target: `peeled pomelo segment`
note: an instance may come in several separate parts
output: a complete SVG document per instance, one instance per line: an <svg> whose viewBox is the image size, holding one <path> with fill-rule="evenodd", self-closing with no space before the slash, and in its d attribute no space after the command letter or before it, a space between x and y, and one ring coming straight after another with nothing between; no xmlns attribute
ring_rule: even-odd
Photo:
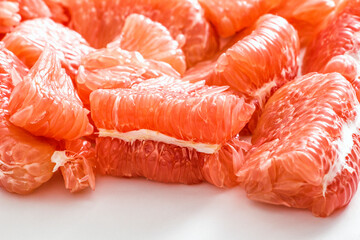
<svg viewBox="0 0 360 240"><path fill-rule="evenodd" d="M289 21L295 28L298 32L301 43L301 46L305 46L309 43L316 33L326 20L329 15L335 11L336 7L341 1L337 0L295 0L291 1L282 1L282 4L275 9L271 12L283 17Z"/></svg>
<svg viewBox="0 0 360 240"><path fill-rule="evenodd" d="M274 15L268 14L261 17L252 28L254 29L251 34L245 37L236 43L218 58L215 69L215 73L211 80L208 80L209 84L224 85L228 85L234 89L244 94L262 99L264 94L262 91L269 84L278 85L292 79L296 76L298 65L297 60L299 53L299 40L295 29L284 19Z"/></svg>
<svg viewBox="0 0 360 240"><path fill-rule="evenodd" d="M185 56L178 42L172 38L169 31L161 24L139 14L132 14L126 18L121 34L109 45L117 46L128 51L137 51L141 53L144 58L165 62L169 64L182 75L185 71L186 67Z"/></svg>
<svg viewBox="0 0 360 240"><path fill-rule="evenodd" d="M224 0L199 0L200 4L205 10L206 16L209 20L215 27L218 33L222 37L228 37L233 35L244 28L252 25L259 17L268 12L277 6L283 1L279 0Z"/></svg>
<svg viewBox="0 0 360 240"><path fill-rule="evenodd" d="M321 73L337 72L341 73L344 77L350 81L357 92L358 96L360 100L360 93L359 89L360 85L359 81L360 63L359 65L360 55L360 8L359 1L344 1L344 2L337 12L329 19L326 27L320 31L309 45L305 54L302 69L302 73L315 72L323 72Z"/></svg>
<svg viewBox="0 0 360 240"><path fill-rule="evenodd" d="M21 17L19 13L19 3L10 1L0 1L0 33L5 33L9 32L16 26L20 23Z"/></svg>
<svg viewBox="0 0 360 240"><path fill-rule="evenodd" d="M77 89L80 97L85 104L89 104L89 96L91 92L100 89L129 88L134 84L150 78L154 78L166 75L172 76L177 78L180 77L178 72L169 65L165 63L152 60L144 59L140 53L123 50L117 47L110 47L112 48L97 50L83 57L76 79Z"/></svg>
<svg viewBox="0 0 360 240"><path fill-rule="evenodd" d="M97 159L97 167L101 173L121 177L145 177L151 180L168 183L174 183L193 184L200 183L203 179L201 173L201 167L202 163L196 151L192 149L180 147L155 141L142 141L138 140L131 142L126 142L119 139L107 137L100 137L96 139Z"/></svg>
<svg viewBox="0 0 360 240"><path fill-rule="evenodd" d="M147 80L133 85L130 89L96 90L90 96L91 116L99 130L99 136L97 140L97 152L99 168L102 173L117 176L133 177L142 176L155 181L191 184L200 182L203 178L202 174L211 183L220 187L230 187L238 183L234 170L239 168L243 162L243 150L248 149L248 145L232 138L238 133L251 117L254 107L246 102L245 98L237 96L225 90L229 87L209 87L204 85L204 81L193 83L168 77L160 77L160 78Z"/></svg>
<svg viewBox="0 0 360 240"><path fill-rule="evenodd" d="M206 77L208 85L228 85L234 90L249 97L253 100L257 107L256 111L250 125L251 131L256 126L257 118L260 115L265 103L274 91L288 81L292 80L297 74L298 68L299 46L299 40L295 29L284 19L278 16L267 14L259 19L254 25L239 34L236 38L241 39L231 47L217 59L213 73Z"/></svg>
<svg viewBox="0 0 360 240"><path fill-rule="evenodd" d="M92 48L88 46L87 42L76 32L60 24L56 23L52 20L47 18L39 18L32 20L24 21L11 32L6 35L3 40L7 48L11 51L29 67L33 66L45 48L46 44L49 44L56 52L61 61L62 65L66 70L70 77L74 78L80 64L81 57L92 51Z"/></svg>
<svg viewBox="0 0 360 240"><path fill-rule="evenodd" d="M263 18L266 20L259 21L247 28L230 37L226 38L220 38L221 48L215 53L211 59L197 63L196 65L188 69L183 76L183 79L191 82L195 82L199 81L206 80L208 84L214 84L213 80L216 74L221 74L222 71L225 71L221 65L228 64L226 55L230 55L231 51L236 52L242 50L248 45L247 53L240 56L245 59L238 59L239 61L238 65L242 65L245 60L249 56L245 54L251 54L255 56L257 51L260 52L261 50L260 45L256 44L250 43L248 42L257 35L259 35L256 40L261 42L265 45L266 35L264 29L268 28L269 32L274 31L275 27L274 26L270 26L271 22L275 22L269 18L267 19ZM229 67L231 71L237 70L236 63L237 59L233 60L232 69L229 63ZM232 74L239 79L239 74L244 74L245 69L240 69L241 73ZM268 40L267 46L262 46L266 48L272 47ZM276 39L281 39L280 35L273 38ZM260 49L251 48L252 45L256 46ZM269 70L270 66L266 66L268 67L263 70ZM293 31L288 34L289 36L296 31ZM252 91L254 91L254 86L249 86L252 87ZM266 27L265 23L270 25ZM253 57L248 59L251 61ZM252 70L248 66L249 71ZM235 79L231 79L230 82L234 80ZM266 54L262 57L265 58ZM239 45L236 49L236 45ZM276 34L279 35L277 31ZM276 44L274 42L272 45ZM299 49L297 55L299 54ZM216 67L219 66L219 69Z"/></svg>
<svg viewBox="0 0 360 240"><path fill-rule="evenodd" d="M250 144L235 138L232 139L213 154L202 153L191 147L183 147L161 141L143 140L125 141L117 138L105 137L99 137L96 139L97 159L97 166L102 174L106 174L121 177L143 177L155 181L170 183L197 184L205 180L218 187L231 187L238 184L238 180L234 173L234 169L236 169L244 163L244 151L249 149Z"/></svg>
<svg viewBox="0 0 360 240"><path fill-rule="evenodd" d="M327 22L327 26L322 30L320 31L309 45L304 58L304 62L302 70L304 74L309 72L318 71L323 71L326 65L333 57L349 53L349 55L354 54L359 50L359 44L358 35L360 31L359 22L360 24L360 8L358 4L359 1L345 1L340 11L336 12Z"/></svg>
<svg viewBox="0 0 360 240"><path fill-rule="evenodd" d="M324 74L313 73L302 76L280 88L267 102L252 139L253 147L247 155L244 165L237 173L248 194L249 198L268 203L300 208L308 208L317 216L328 216L335 210L348 204L357 188L359 177L360 131L360 105L357 99L355 91L349 82L338 73Z"/></svg>
<svg viewBox="0 0 360 240"><path fill-rule="evenodd" d="M161 0L125 0L121 1L111 0L106 2L98 0L85 1L83 0L70 1L71 23L74 29L80 33L93 47L98 48L104 47L121 33L126 18L133 13L141 14L165 26L169 31L174 39L178 41L185 54L188 67L204 59L210 58L217 49L217 41L213 29L203 16L203 11L198 2L190 0L170 0L165 2Z"/></svg>
<svg viewBox="0 0 360 240"><path fill-rule="evenodd" d="M12 77L15 73L21 78L26 75L27 69L17 58L0 43L0 136L0 185L8 191L22 194L29 193L51 178L54 165L51 161L51 156L56 149L45 140L41 138L33 136L26 131L11 124L9 120L8 104L10 95L13 88Z"/></svg>
<svg viewBox="0 0 360 240"><path fill-rule="evenodd" d="M29 193L47 181L52 177L54 164L50 160L55 148L49 144L46 140L35 137L20 128L14 126L3 116L1 116L0 127L0 132L1 136L0 143L0 180L1 186L10 192L21 194Z"/></svg>
<svg viewBox="0 0 360 240"><path fill-rule="evenodd" d="M69 192L77 192L89 187L93 190L95 189L95 175L94 171L95 163L95 150L89 141L80 139L65 142L65 151L57 151L53 154L52 158L53 162L56 162L60 169L62 173L65 183L65 187L71 191Z"/></svg>
<svg viewBox="0 0 360 240"><path fill-rule="evenodd" d="M76 92L70 78L65 72L54 50L50 48L46 48L27 76L22 81L17 84L12 92L9 105L10 121L15 125L23 128L37 136L43 136L59 140L64 139L72 140L83 136L92 134L93 128L88 119L87 115L89 111L83 108L83 105Z"/></svg>
<svg viewBox="0 0 360 240"><path fill-rule="evenodd" d="M144 129L155 131L180 140L191 141L197 143L222 144L237 134L249 120L254 110L253 106L247 103L245 98L238 96L226 91L227 87L211 87L191 84L184 82L188 86L179 85L182 87L177 86L176 79L172 82L172 80L160 78L153 82L154 87L141 87L143 83L147 85L147 81L134 86L130 89L115 89L111 90L105 89L96 90L90 96L90 102L92 118L97 128L108 130L115 130L121 133L125 133L130 131Z"/></svg>

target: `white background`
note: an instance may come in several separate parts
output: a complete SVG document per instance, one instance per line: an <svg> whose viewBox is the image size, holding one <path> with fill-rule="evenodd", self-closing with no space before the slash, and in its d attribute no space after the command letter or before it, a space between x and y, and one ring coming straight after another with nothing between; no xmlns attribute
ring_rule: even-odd
<svg viewBox="0 0 360 240"><path fill-rule="evenodd" d="M60 175L56 175L53 179L29 196L20 196L0 190L0 238L5 240L14 239L60 239L64 240L73 239L278 239L360 239L360 194L356 194L349 206L342 210L338 211L329 218L315 218L309 211L286 208L257 203L247 199L243 189L238 187L228 190L222 190L205 183L191 186L162 184L148 181L143 179L124 179L109 177L98 177L96 192L88 191L77 194L71 194L65 189Z"/></svg>

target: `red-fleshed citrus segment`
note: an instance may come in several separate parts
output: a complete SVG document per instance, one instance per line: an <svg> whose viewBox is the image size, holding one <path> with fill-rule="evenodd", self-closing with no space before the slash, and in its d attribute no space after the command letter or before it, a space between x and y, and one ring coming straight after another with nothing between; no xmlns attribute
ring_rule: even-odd
<svg viewBox="0 0 360 240"><path fill-rule="evenodd" d="M20 23L21 17L19 13L19 5L17 2L7 1L0 1L0 33L6 33L10 31L16 26Z"/></svg>
<svg viewBox="0 0 360 240"><path fill-rule="evenodd" d="M221 37L228 37L233 35L244 28L252 25L259 17L268 12L272 9L276 7L280 4L282 0L199 0L200 4L205 10L206 16L209 20L215 27L217 31Z"/></svg>
<svg viewBox="0 0 360 240"><path fill-rule="evenodd" d="M316 37L307 48L307 51L304 57L304 61L302 71L305 73L316 71L323 71L325 67L332 57L343 55L351 50L357 50L358 39L356 39L356 35L360 30L360 7L355 4L360 1L347 1L348 5L341 13L339 13L329 20L327 26L322 31L318 33Z"/></svg>
<svg viewBox="0 0 360 240"><path fill-rule="evenodd" d="M297 74L298 68L299 44L299 40L294 29L282 18L268 14L259 19L254 25L240 32L236 35L226 40L222 50L215 55L213 59L199 63L185 72L183 79L192 82L206 80L207 84L212 85L229 85L235 91L248 96L256 107L256 109L251 119L247 125L247 129L251 132L256 128L257 121L268 98L281 86L288 81L292 80ZM288 52L280 57L276 57L278 53L284 51Z"/></svg>
<svg viewBox="0 0 360 240"><path fill-rule="evenodd" d="M152 60L144 59L140 53L136 52L129 52L116 47L110 47L112 48L103 49L95 51L83 57L76 80L77 89L80 97L83 100L84 104L89 104L89 97L91 92L98 89L130 88L134 84L150 78L154 78L166 75L178 78L180 77L178 72L174 70L171 66L165 63Z"/></svg>
<svg viewBox="0 0 360 240"><path fill-rule="evenodd" d="M295 77L298 69L297 59L299 52L299 40L295 29L284 19L275 15L267 14L260 18L252 28L254 29L250 35L243 38L221 55L217 61L213 78L209 82L209 84L228 85L234 89L249 96L257 97L262 100L263 97L261 91L267 83L278 86Z"/></svg>
<svg viewBox="0 0 360 240"><path fill-rule="evenodd" d="M90 96L91 110L92 117L98 129L115 130L121 133L130 131L143 129L156 131L171 137L187 141L218 144L223 143L229 140L239 132L249 120L254 110L253 106L247 103L245 98L238 96L226 91L227 87L212 87L204 86L203 83L193 84L174 79L164 78L159 78L148 84L149 80L136 85L129 89L112 89L114 90L103 89L94 91Z"/></svg>
<svg viewBox="0 0 360 240"><path fill-rule="evenodd" d="M360 1L345 1L343 4L343 10L339 12L330 19L326 28L319 32L314 40L308 46L304 59L302 70L303 73L314 72L339 72L352 83L353 87L355 87L359 100L360 98L360 81L358 77L360 69L359 61L360 41L359 37L360 31Z"/></svg>
<svg viewBox="0 0 360 240"><path fill-rule="evenodd" d="M60 167L65 183L65 187L72 192L77 192L90 187L93 190L95 190L95 175L94 171L95 163L95 149L90 142L82 139L79 139L71 141L65 141L65 163Z"/></svg>
<svg viewBox="0 0 360 240"><path fill-rule="evenodd" d="M265 14L250 29L246 29L245 33L239 35L240 40L237 42L218 58L212 74L207 79L207 84L212 85L228 85L234 90L246 95L252 99L257 106L257 110L249 125L250 130L253 130L258 118L265 103L274 91L288 81L292 80L297 74L298 69L299 41L296 31L286 20L281 17L269 14ZM251 34L244 37L241 36L249 31Z"/></svg>
<svg viewBox="0 0 360 240"><path fill-rule="evenodd" d="M195 149L187 148L161 142L145 140L147 141L137 140L133 142L127 142L119 139L107 137L98 137L96 141L98 167L101 173L121 177L143 177L155 181L171 183L195 184L205 180L214 185L220 187L231 187L239 184L234 172L237 169L244 163L244 151L249 149L250 144L235 138L224 144L220 150L213 154L198 153Z"/></svg>
<svg viewBox="0 0 360 240"><path fill-rule="evenodd" d="M24 80L16 85L11 95L9 106L9 111L11 115L10 121L14 124L27 130L37 136L43 136L56 139L75 139L85 135L89 135L93 133L93 128L88 119L87 115L89 111L83 108L83 104L76 93L72 82L70 78L61 67L60 61L57 57L54 50L50 48L46 48L41 56Z"/></svg>
<svg viewBox="0 0 360 240"><path fill-rule="evenodd" d="M45 140L35 137L23 130L13 125L3 116L1 116L0 125L0 132L1 136L0 143L0 185L8 191L23 194L30 193L52 177L54 164L51 161L51 156L56 149Z"/></svg>
<svg viewBox="0 0 360 240"><path fill-rule="evenodd" d="M29 67L33 66L43 51L47 44L57 51L56 52L61 61L62 65L66 70L70 77L74 78L80 64L81 57L89 53L92 49L82 37L76 32L60 24L56 23L52 20L47 18L40 18L32 20L24 21L10 33L5 36L3 40L7 48L11 51Z"/></svg>
<svg viewBox="0 0 360 240"><path fill-rule="evenodd" d="M249 144L234 138L250 118L254 110L253 106L247 103L245 98L237 96L225 90L229 87L209 87L204 85L204 81L193 83L169 77L162 77L155 79L150 79L134 85L130 89L97 90L92 93L90 98L92 118L100 133L97 143L98 162L102 173L111 175L132 177L141 176L154 180L164 182L177 182L189 184L200 182L204 179L219 187L231 187L238 183L237 178L234 173L244 161L244 152L249 148ZM107 107L101 109L100 105Z"/></svg>
<svg viewBox="0 0 360 240"><path fill-rule="evenodd" d="M18 75L21 79L26 73L28 69L9 51L0 42L0 136L0 185L8 191L22 194L29 193L51 178L54 165L51 161L51 156L56 149L42 138L38 138L33 136L27 132L11 124L8 120L9 114L7 109L10 95L13 88L12 81L12 76Z"/></svg>
<svg viewBox="0 0 360 240"><path fill-rule="evenodd" d="M178 41L186 56L186 61L190 66L197 62L212 56L217 49L217 43L214 32L209 23L205 20L202 9L197 1L187 0L169 0L164 2L163 0L125 0L121 1L111 0L105 2L100 0L92 0L88 1L80 0L75 0L70 2L71 22L73 27L77 31L94 47L99 48L104 47L118 35L120 34L126 19L130 14L134 13L141 14L165 26L169 31L174 39Z"/></svg>
<svg viewBox="0 0 360 240"><path fill-rule="evenodd" d="M237 173L251 199L276 204L299 208L308 208L317 216L328 216L335 210L348 204L357 188L359 177L360 137L359 133L360 115L360 105L355 92L350 83L338 73L324 74L311 73L298 78L279 89L267 102L252 139L254 146L247 155L244 167Z"/></svg>
<svg viewBox="0 0 360 240"><path fill-rule="evenodd" d="M328 16L335 10L337 5L340 1L338 0L294 0L290 1L282 1L282 4L272 11L273 13L283 17L287 19L295 28L298 32L301 43L302 46L306 46L314 36L314 35L321 27Z"/></svg>
<svg viewBox="0 0 360 240"><path fill-rule="evenodd" d="M195 150L176 146L154 141L135 141L132 143L116 139L100 137L96 139L97 157L97 165L101 173L104 174L122 177L145 177L151 180L168 183L173 183L194 184L202 181L201 168L202 163L199 158L198 154Z"/></svg>
<svg viewBox="0 0 360 240"><path fill-rule="evenodd" d="M119 46L123 49L129 51L137 51L141 53L144 58L165 62L169 64L182 75L185 71L186 67L185 56L179 45L179 43L172 38L168 30L161 24L139 14L132 14L126 18L122 32L111 44L113 46Z"/></svg>

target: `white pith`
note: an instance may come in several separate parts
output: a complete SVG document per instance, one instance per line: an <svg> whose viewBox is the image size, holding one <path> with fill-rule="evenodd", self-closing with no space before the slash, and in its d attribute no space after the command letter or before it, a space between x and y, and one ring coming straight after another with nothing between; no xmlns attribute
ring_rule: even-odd
<svg viewBox="0 0 360 240"><path fill-rule="evenodd" d="M197 143L195 142L182 140L172 137L166 135L156 131L145 129L136 130L127 132L119 132L115 130L99 129L99 137L110 137L120 139L126 142L133 142L137 140L149 140L154 141L161 142L174 145L181 147L186 147L195 149L196 151L208 154L212 154L219 150L221 146L220 144Z"/></svg>
<svg viewBox="0 0 360 240"><path fill-rule="evenodd" d="M355 170L346 163L346 157L351 153L354 143L353 135L356 134L356 135L360 134L359 128L360 126L360 105L358 104L355 109L356 113L356 116L354 120L350 121L343 125L341 132L341 137L337 139L334 143L338 150L338 157L330 167L329 172L324 176L323 181L323 195L324 197L328 186L332 183L336 176L344 170L346 170L351 173Z"/></svg>
<svg viewBox="0 0 360 240"><path fill-rule="evenodd" d="M51 157L51 162L55 163L55 165L53 169L53 172L55 172L57 171L59 167L64 166L64 164L68 161L68 157L66 155L65 151L55 151Z"/></svg>

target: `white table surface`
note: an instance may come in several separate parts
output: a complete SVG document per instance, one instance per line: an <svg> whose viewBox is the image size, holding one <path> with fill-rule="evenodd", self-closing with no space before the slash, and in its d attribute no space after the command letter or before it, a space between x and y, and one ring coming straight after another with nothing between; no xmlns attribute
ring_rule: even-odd
<svg viewBox="0 0 360 240"><path fill-rule="evenodd" d="M238 187L228 190L222 190L205 183L191 186L179 185L171 185L152 182L142 179L124 179L109 177L98 177L96 192L88 191L77 194L71 194L64 189L62 180L60 175L55 175L53 179L29 196L20 196L0 190L0 239L8 240L13 239L60 239L64 240L73 239L278 239L360 239L360 194L356 194L349 206L342 210L338 211L329 218L315 218L309 211L292 209L257 203L247 199L243 189Z"/></svg>

